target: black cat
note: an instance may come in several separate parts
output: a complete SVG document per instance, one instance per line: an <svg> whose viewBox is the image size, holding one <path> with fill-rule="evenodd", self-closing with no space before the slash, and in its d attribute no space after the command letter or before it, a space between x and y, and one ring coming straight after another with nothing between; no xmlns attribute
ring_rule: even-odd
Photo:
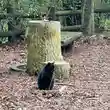
<svg viewBox="0 0 110 110"><path fill-rule="evenodd" d="M38 78L38 88L41 90L49 90L53 89L54 84L54 80L53 76L55 65L54 67L54 63L50 63L50 62L47 64L46 65L40 73L39 71Z"/></svg>

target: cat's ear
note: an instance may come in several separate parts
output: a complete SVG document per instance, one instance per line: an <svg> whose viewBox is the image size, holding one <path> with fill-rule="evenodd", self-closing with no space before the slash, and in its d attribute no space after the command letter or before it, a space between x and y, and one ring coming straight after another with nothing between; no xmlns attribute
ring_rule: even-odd
<svg viewBox="0 0 110 110"><path fill-rule="evenodd" d="M54 66L55 62L55 61L53 61L52 63Z"/></svg>
<svg viewBox="0 0 110 110"><path fill-rule="evenodd" d="M49 65L54 65L55 63L55 61L51 62L46 63Z"/></svg>
<svg viewBox="0 0 110 110"><path fill-rule="evenodd" d="M48 66L52 64L51 62L48 62L47 65Z"/></svg>
<svg viewBox="0 0 110 110"><path fill-rule="evenodd" d="M47 64L51 64L50 60Z"/></svg>

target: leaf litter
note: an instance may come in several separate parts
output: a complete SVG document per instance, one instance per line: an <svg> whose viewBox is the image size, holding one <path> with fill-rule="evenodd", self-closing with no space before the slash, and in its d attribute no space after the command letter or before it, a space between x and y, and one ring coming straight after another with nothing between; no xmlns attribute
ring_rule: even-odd
<svg viewBox="0 0 110 110"><path fill-rule="evenodd" d="M104 40L100 39L102 40L94 41L91 43L81 43L81 41L75 43L74 47L73 45L74 51L71 52L66 54L65 53L64 59L70 63L71 67L71 76L68 82L66 82L74 86L68 86L64 89L62 93L58 93L58 89L62 87L62 85L55 85L54 90L50 91L41 91L37 89L36 82L36 77L27 75L25 72L25 74L16 72L9 72L9 69L11 64L22 63L26 62L26 49L24 45L8 46L0 47L0 110L110 110L110 45L108 41Z"/></svg>

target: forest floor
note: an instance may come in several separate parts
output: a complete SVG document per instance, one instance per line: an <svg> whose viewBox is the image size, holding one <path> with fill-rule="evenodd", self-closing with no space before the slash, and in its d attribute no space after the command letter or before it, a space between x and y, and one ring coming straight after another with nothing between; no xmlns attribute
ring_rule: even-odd
<svg viewBox="0 0 110 110"><path fill-rule="evenodd" d="M85 44L77 43L74 45L75 47L74 51L70 53L66 54L65 59L67 61L72 65L70 80L65 82L74 85L72 86L67 86L67 88L61 93L59 95L57 90L55 93L49 92L45 95L40 91L36 89L36 77L32 76L29 76L25 73L10 72L9 69L10 65L16 63L20 63L25 62L26 57L25 52L25 45L7 46L0 47L0 110L110 110L110 43L105 40L101 41L97 41L92 44ZM63 86L61 85L55 85L55 88L59 88Z"/></svg>

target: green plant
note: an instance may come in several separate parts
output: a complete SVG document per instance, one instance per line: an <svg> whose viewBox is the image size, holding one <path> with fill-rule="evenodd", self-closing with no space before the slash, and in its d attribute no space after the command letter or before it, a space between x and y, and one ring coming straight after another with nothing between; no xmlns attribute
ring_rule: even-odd
<svg viewBox="0 0 110 110"><path fill-rule="evenodd" d="M100 30L106 30L110 29L110 20L108 16L109 16L106 12L105 14L101 13L103 14L95 14L95 25L96 29L100 29L98 30L102 29Z"/></svg>
<svg viewBox="0 0 110 110"><path fill-rule="evenodd" d="M106 29L110 29L110 19L106 19L105 23L105 27Z"/></svg>

